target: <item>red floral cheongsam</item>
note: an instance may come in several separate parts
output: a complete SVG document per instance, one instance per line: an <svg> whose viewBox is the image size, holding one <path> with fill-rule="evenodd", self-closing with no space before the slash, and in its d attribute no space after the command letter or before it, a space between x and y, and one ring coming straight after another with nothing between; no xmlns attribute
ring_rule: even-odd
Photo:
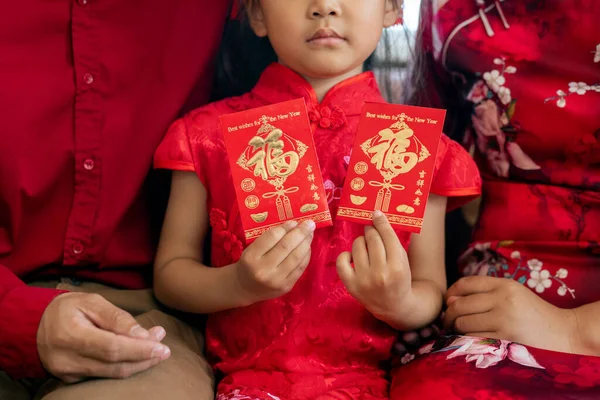
<svg viewBox="0 0 600 400"><path fill-rule="evenodd" d="M312 259L303 276L289 294L279 298L214 314L209 317L206 336L207 354L219 377L217 399L388 399L389 387L384 363L389 360L396 332L373 316L347 292L336 273L335 260L341 252L351 249L352 240L363 234L363 226L335 220L333 226L316 230L312 246ZM363 101L384 102L373 75L365 72L333 87L319 104L310 85L296 73L279 64L273 64L265 71L256 87L245 95L211 104L192 112L171 127L155 158L155 167L196 172L208 192L207 206L212 227L212 267L221 267L237 261L243 249L243 233L227 156L217 116L302 97L306 101L331 212L335 216ZM456 205L478 195L480 191L480 176L473 161L462 147L444 136L440 143L432 187L432 193L453 198L451 204ZM401 242L407 247L410 234L398 232Z"/></svg>
<svg viewBox="0 0 600 400"><path fill-rule="evenodd" d="M465 139L474 149L484 182L480 215L472 245L459 261L462 275L484 275L516 280L556 306L570 308L600 300L600 67L600 0L450 0L436 12L425 10L423 17L425 31L424 50L432 54L436 69L451 91L459 93L472 115ZM420 350L423 356L408 354L402 360L409 365L399 368L393 392L412 398L475 399L583 399L600 398L600 358L554 353L505 342L461 337L444 338Z"/></svg>

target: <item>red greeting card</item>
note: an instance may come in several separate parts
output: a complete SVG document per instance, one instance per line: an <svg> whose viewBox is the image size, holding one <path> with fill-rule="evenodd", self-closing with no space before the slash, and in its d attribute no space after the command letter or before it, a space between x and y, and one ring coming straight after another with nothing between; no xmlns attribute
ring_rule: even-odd
<svg viewBox="0 0 600 400"><path fill-rule="evenodd" d="M267 230L288 220L302 221L312 219L318 227L331 225L332 223L309 121L304 100L299 99L232 114L221 116L220 120L230 163L246 241L249 244Z"/></svg>
<svg viewBox="0 0 600 400"><path fill-rule="evenodd" d="M445 110L389 104L364 103L349 168L342 194L337 215L340 219L364 223L371 221L373 210L380 210L386 214L390 222L395 228L416 233L420 232L431 183L437 152L445 117Z"/></svg>

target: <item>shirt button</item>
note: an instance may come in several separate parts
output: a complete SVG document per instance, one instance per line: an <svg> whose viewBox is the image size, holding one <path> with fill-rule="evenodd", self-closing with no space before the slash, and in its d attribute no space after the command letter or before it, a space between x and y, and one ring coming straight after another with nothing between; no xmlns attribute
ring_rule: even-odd
<svg viewBox="0 0 600 400"><path fill-rule="evenodd" d="M83 245L80 243L76 243L75 245L74 243L72 250L74 254L78 255L82 253L84 249Z"/></svg>
<svg viewBox="0 0 600 400"><path fill-rule="evenodd" d="M94 78L92 74L88 73L85 73L83 77L84 82L89 85L93 83L94 82Z"/></svg>
<svg viewBox="0 0 600 400"><path fill-rule="evenodd" d="M94 159L86 159L83 164L84 169L88 171L94 170L95 164L93 160Z"/></svg>
<svg viewBox="0 0 600 400"><path fill-rule="evenodd" d="M88 0L80 0L77 2L81 5L86 5L88 2Z"/></svg>

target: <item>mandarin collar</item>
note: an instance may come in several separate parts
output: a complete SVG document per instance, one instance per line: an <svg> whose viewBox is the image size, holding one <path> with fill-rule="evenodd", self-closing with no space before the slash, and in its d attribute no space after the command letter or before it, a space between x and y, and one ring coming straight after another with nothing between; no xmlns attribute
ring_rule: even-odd
<svg viewBox="0 0 600 400"><path fill-rule="evenodd" d="M348 116L360 115L363 102L386 102L381 94L373 72L364 72L341 82L337 84L329 90L320 103L312 86L299 74L287 67L279 63L274 63L266 68L252 92L254 96L261 99L267 103L276 103L299 98L304 98L309 112L326 107L339 107Z"/></svg>

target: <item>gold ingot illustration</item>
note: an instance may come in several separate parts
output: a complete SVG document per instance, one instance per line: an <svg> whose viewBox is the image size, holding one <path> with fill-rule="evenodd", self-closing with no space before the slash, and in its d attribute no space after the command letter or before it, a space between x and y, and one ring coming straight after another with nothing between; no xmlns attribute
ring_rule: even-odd
<svg viewBox="0 0 600 400"><path fill-rule="evenodd" d="M308 203L301 206L300 211L303 213L314 211L319 208L317 204Z"/></svg>
<svg viewBox="0 0 600 400"><path fill-rule="evenodd" d="M367 199L367 197L362 196L350 195L350 199L352 203L356 205L360 205L364 204Z"/></svg>
<svg viewBox="0 0 600 400"><path fill-rule="evenodd" d="M405 204L401 205L400 205L395 209L399 212L405 213L408 214L413 214L415 211L416 210L412 207Z"/></svg>
<svg viewBox="0 0 600 400"><path fill-rule="evenodd" d="M261 213L251 214L251 218L256 222L259 223L263 222L267 219L268 215L268 212L263 212Z"/></svg>

